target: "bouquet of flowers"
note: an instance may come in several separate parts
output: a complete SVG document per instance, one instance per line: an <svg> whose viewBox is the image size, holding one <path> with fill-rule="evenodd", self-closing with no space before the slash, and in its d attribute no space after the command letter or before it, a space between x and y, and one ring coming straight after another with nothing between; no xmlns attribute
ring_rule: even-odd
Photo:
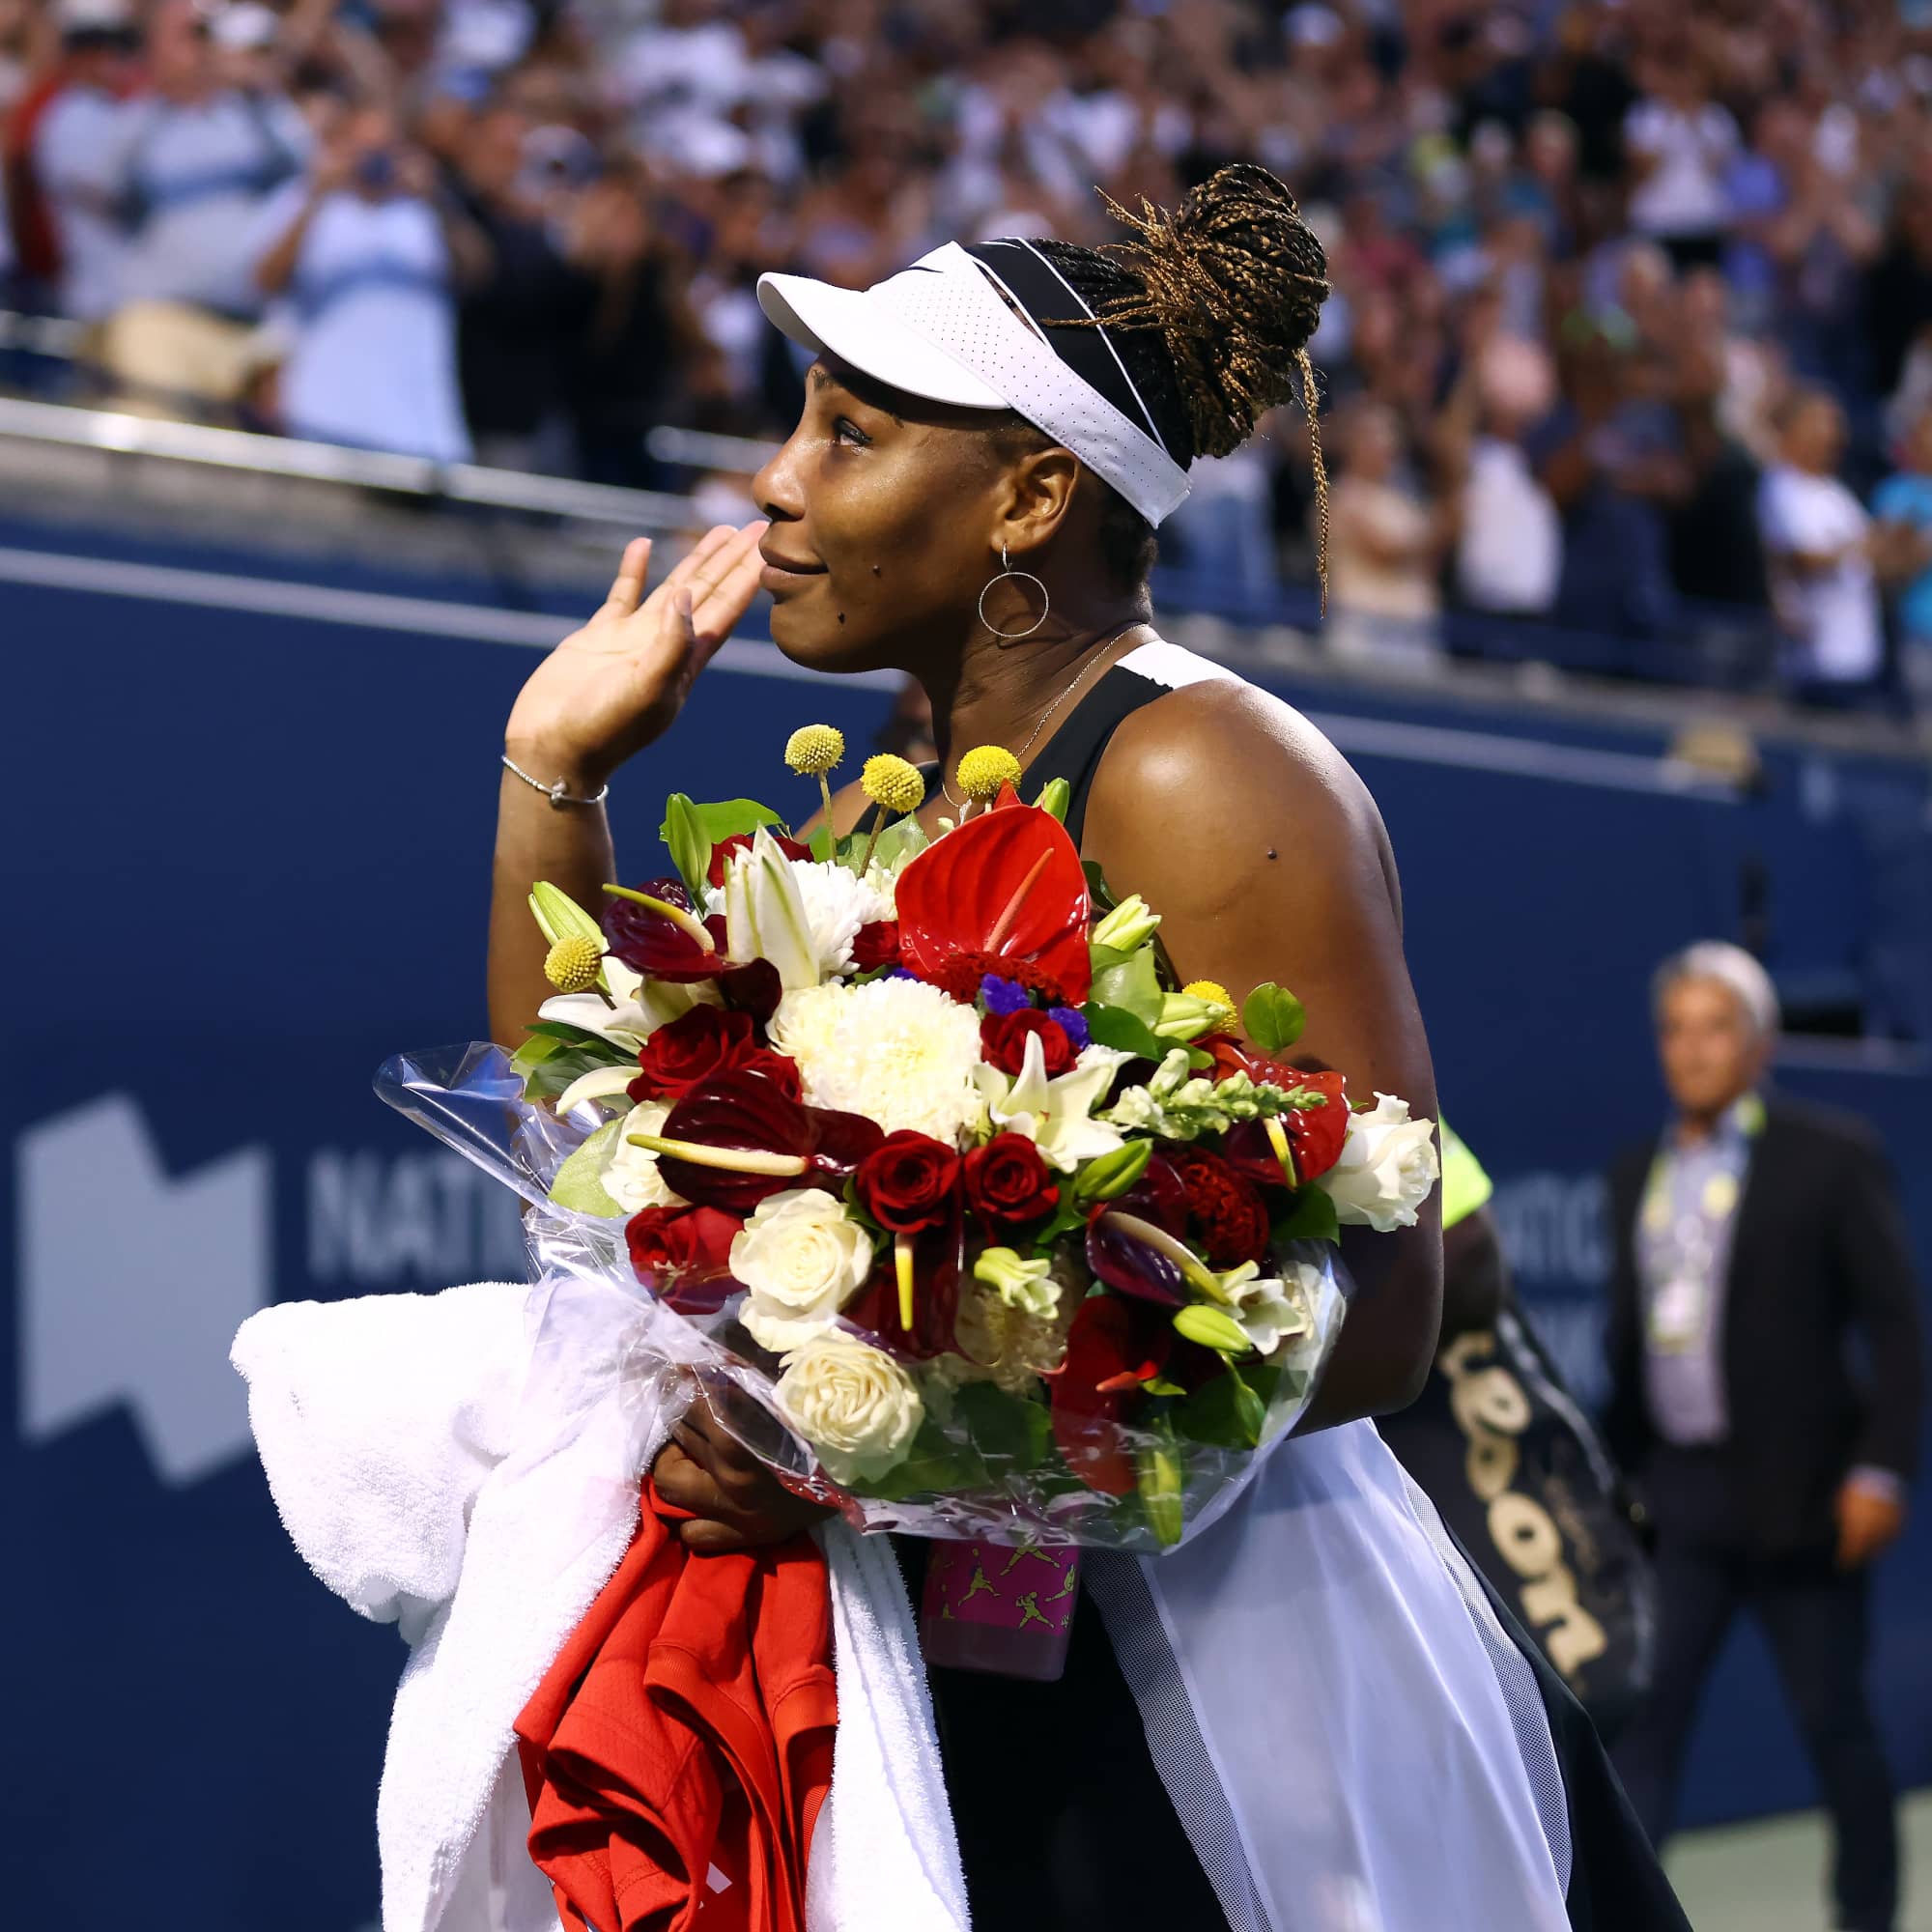
<svg viewBox="0 0 1932 1932"><path fill-rule="evenodd" d="M735 1385L753 1399L720 1410L743 1440L791 1481L868 1526L1013 1543L1071 1542L1145 1551L1171 1547L1217 1517L1305 1406L1346 1308L1333 1244L1343 1224L1407 1225L1437 1176L1432 1125L1392 1096L1353 1112L1339 1075L1289 1065L1304 1015L1291 992L1264 983L1239 1004L1209 981L1177 986L1159 939L1159 914L1135 896L1114 902L1063 826L1064 783L1021 803L1016 759L994 747L961 760L968 806L931 840L914 819L925 787L916 767L888 755L865 763L871 830L835 838L825 775L843 754L840 733L818 724L793 734L786 762L818 780L825 820L802 842L762 804L669 799L662 833L678 875L607 890L601 919L544 883L530 895L555 993L507 1069L496 1049L464 1050L454 1064L390 1063L385 1096L525 1192L538 1266L618 1289L647 1314L635 1370Z"/></svg>

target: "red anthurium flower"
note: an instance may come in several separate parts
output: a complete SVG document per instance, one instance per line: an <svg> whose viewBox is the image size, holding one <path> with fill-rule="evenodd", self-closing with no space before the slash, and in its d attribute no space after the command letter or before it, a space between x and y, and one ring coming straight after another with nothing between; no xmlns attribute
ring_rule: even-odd
<svg viewBox="0 0 1932 1932"><path fill-rule="evenodd" d="M723 889L726 869L734 853L741 849L750 849L753 841L752 835L732 836L714 844L707 871L707 883L714 889ZM796 862L809 862L812 857L808 845L774 832L773 837L780 850L789 859Z"/></svg>
<svg viewBox="0 0 1932 1932"><path fill-rule="evenodd" d="M844 1320L889 1353L923 1361L958 1349L956 1332L960 1284L964 1268L964 1222L956 1195L950 1201L944 1221L895 1240L910 1243L913 1277L911 1326L903 1322L895 1251L888 1250L870 1278L841 1311Z"/></svg>
<svg viewBox="0 0 1932 1932"><path fill-rule="evenodd" d="M1091 988L1091 967L1087 936L1091 905L1077 848L1060 822L1043 810L1013 804L973 817L917 856L900 874L895 891L902 962L916 975L966 1000L974 997L980 978L990 973L1049 992L1057 1004L1080 1005Z"/></svg>
<svg viewBox="0 0 1932 1932"><path fill-rule="evenodd" d="M1269 1216L1258 1185L1224 1159L1205 1147L1189 1146L1177 1149L1169 1158L1187 1192L1191 1221L1208 1264L1219 1270L1252 1260L1259 1263L1266 1258L1270 1233Z"/></svg>
<svg viewBox="0 0 1932 1932"><path fill-rule="evenodd" d="M1167 1317L1155 1309L1094 1294L1083 1301L1070 1325L1064 1364L1050 1378L1050 1413L1055 1439L1067 1465L1086 1486L1104 1494L1124 1495L1136 1487L1135 1457L1120 1423L1122 1410L1144 1382L1160 1374L1173 1343L1173 1331Z"/></svg>
<svg viewBox="0 0 1932 1932"><path fill-rule="evenodd" d="M779 971L770 961L760 958L741 965L722 967L717 976L717 985L727 1008L749 1013L761 1029L768 1025L784 992Z"/></svg>
<svg viewBox="0 0 1932 1932"><path fill-rule="evenodd" d="M854 968L861 973L897 964L900 956L899 923L895 921L878 921L862 925L854 937L852 949Z"/></svg>
<svg viewBox="0 0 1932 1932"><path fill-rule="evenodd" d="M982 1061L1013 1078L1022 1070L1027 1037L1037 1035L1041 1042L1046 1076L1052 1079L1072 1069L1077 1057L1068 1034L1059 1022L1029 1007L1007 1013L989 1013L982 1018L980 1032Z"/></svg>
<svg viewBox="0 0 1932 1932"><path fill-rule="evenodd" d="M1284 1117L1299 1178L1304 1183L1327 1172L1339 1158L1346 1137L1350 1112L1344 1076L1337 1071L1296 1073L1293 1084L1318 1090L1327 1096L1325 1105L1295 1110ZM1286 1085L1288 1069L1282 1067L1274 1077Z"/></svg>
<svg viewBox="0 0 1932 1932"><path fill-rule="evenodd" d="M668 982L689 982L712 978L728 965L723 954L724 925L722 919L701 923L711 938L711 946L701 945L688 925L697 918L686 889L674 877L648 880L637 891L687 916L684 923L631 898L608 895L601 918L609 951L635 971Z"/></svg>
<svg viewBox="0 0 1932 1932"><path fill-rule="evenodd" d="M1255 1075L1287 1090L1313 1090L1326 1096L1322 1104L1296 1109L1278 1117L1275 1123L1295 1170L1293 1180L1284 1170L1276 1139L1269 1122L1260 1120L1237 1123L1225 1134L1220 1151L1236 1171L1261 1186L1300 1185L1328 1171L1338 1159L1346 1136L1349 1114L1344 1075L1330 1071L1306 1072L1274 1061L1264 1064L1264 1072Z"/></svg>
<svg viewBox="0 0 1932 1932"><path fill-rule="evenodd" d="M1120 1293L1173 1308L1196 1297L1179 1262L1137 1231L1151 1228L1174 1241L1184 1241L1189 1212L1187 1190L1168 1159L1156 1154L1136 1185L1115 1200L1098 1204L1089 1223L1086 1247L1088 1265L1096 1278Z"/></svg>
<svg viewBox="0 0 1932 1932"><path fill-rule="evenodd" d="M711 1313L722 1307L734 1285L728 1272L731 1242L744 1224L740 1218L708 1207L666 1208L642 1209L627 1223L626 1237L632 1263L639 1281L659 1293L667 1304L686 1314Z"/></svg>
<svg viewBox="0 0 1932 1932"><path fill-rule="evenodd" d="M721 1074L677 1101L663 1125L663 1141L689 1145L691 1155L661 1148L658 1162L666 1184L687 1201L745 1215L768 1195L789 1188L821 1187L836 1192L885 1137L875 1122L858 1116L805 1106L755 1068L741 1066ZM735 1165L715 1165L697 1157L699 1151L724 1157L744 1156Z"/></svg>
<svg viewBox="0 0 1932 1932"><path fill-rule="evenodd" d="M894 1131L860 1164L855 1178L859 1198L876 1222L895 1233L915 1233L947 1221L954 1213L961 1163L956 1151L930 1136L912 1130Z"/></svg>

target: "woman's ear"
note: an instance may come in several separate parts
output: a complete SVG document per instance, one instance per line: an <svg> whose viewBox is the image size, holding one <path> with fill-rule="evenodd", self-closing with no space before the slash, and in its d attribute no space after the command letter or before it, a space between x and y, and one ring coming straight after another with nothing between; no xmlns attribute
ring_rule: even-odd
<svg viewBox="0 0 1932 1932"><path fill-rule="evenodd" d="M1035 553L1060 530L1074 501L1085 469L1079 459L1065 447L1053 445L1021 456L1009 472L1007 504L1001 525L995 535L996 544L1005 543L1015 555Z"/></svg>

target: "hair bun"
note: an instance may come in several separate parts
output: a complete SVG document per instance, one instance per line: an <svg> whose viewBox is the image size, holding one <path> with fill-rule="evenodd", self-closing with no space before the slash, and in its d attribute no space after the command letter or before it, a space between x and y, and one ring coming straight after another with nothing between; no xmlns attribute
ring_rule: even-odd
<svg viewBox="0 0 1932 1932"><path fill-rule="evenodd" d="M1108 208L1138 238L1104 249L1129 270L1139 289L1109 301L1099 318L1111 327L1158 328L1166 342L1187 408L1197 454L1226 456L1248 439L1262 414L1298 391L1314 419L1314 383L1306 353L1328 290L1324 253L1286 185L1264 167L1242 161L1224 167L1188 194L1171 215L1144 199L1138 215L1108 200Z"/></svg>

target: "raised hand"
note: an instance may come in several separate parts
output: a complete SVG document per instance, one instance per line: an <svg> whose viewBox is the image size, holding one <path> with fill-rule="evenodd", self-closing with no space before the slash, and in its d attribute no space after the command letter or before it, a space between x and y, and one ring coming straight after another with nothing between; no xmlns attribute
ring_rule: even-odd
<svg viewBox="0 0 1932 1932"><path fill-rule="evenodd" d="M504 740L511 755L547 781L557 777L594 793L626 759L663 734L677 716L697 675L739 622L758 586L760 560L756 547L767 526L757 520L741 528L715 526L647 597L643 592L653 543L643 537L629 543L608 599L584 626L562 641L533 671L513 706Z"/></svg>

